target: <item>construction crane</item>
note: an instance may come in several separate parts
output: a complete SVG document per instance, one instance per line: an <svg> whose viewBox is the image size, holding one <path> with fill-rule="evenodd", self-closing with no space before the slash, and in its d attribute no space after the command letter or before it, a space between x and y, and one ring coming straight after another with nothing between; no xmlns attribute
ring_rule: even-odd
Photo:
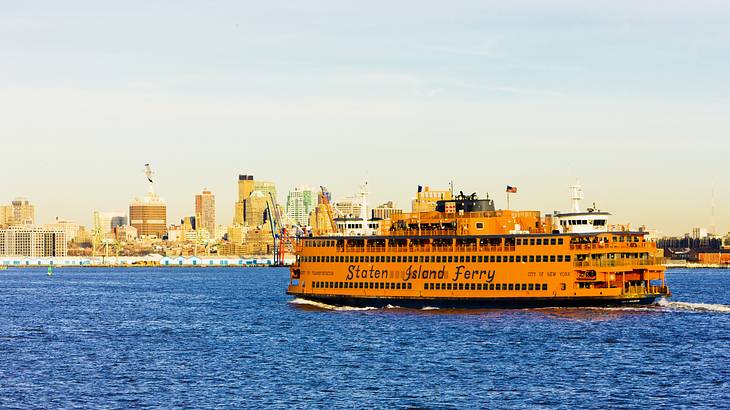
<svg viewBox="0 0 730 410"><path fill-rule="evenodd" d="M329 199L327 195L327 190L324 186L320 186L322 193L322 201L325 206L327 213L331 229L333 233L337 232L337 229L332 212L331 203L330 205Z"/></svg>

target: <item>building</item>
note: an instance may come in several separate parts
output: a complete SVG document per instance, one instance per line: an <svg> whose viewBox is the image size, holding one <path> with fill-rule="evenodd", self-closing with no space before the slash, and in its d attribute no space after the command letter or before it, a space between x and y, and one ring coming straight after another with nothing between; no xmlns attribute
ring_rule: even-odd
<svg viewBox="0 0 730 410"><path fill-rule="evenodd" d="M309 216L310 214L316 206L317 195L315 191L309 188L303 187L297 187L288 193L286 205L286 214L290 222L302 227L307 226L309 222Z"/></svg>
<svg viewBox="0 0 730 410"><path fill-rule="evenodd" d="M135 198L129 207L129 215L130 225L136 229L139 237L149 237L153 236L161 239L165 234L167 230L167 222L166 205L165 201L151 190L141 199Z"/></svg>
<svg viewBox="0 0 730 410"><path fill-rule="evenodd" d="M13 200L10 205L6 205L0 206L0 226L35 225L35 207L25 198L20 198L20 197Z"/></svg>
<svg viewBox="0 0 730 410"><path fill-rule="evenodd" d="M195 195L195 217L197 224L197 229L205 229L211 237L215 235L216 225L215 196L208 190L204 189L201 194Z"/></svg>
<svg viewBox="0 0 730 410"><path fill-rule="evenodd" d="M60 220L57 216L55 222L49 224L45 224L43 227L47 230L52 231L63 231L67 242L75 241L80 229L80 225L74 222L61 219Z"/></svg>
<svg viewBox="0 0 730 410"><path fill-rule="evenodd" d="M92 232L97 232L103 235L112 232L117 227L128 225L127 217L123 212L113 211L109 212L95 211L93 213L93 221Z"/></svg>
<svg viewBox="0 0 730 410"><path fill-rule="evenodd" d="M129 225L124 225L120 226L115 226L113 230L115 239L120 242L132 242L137 239L138 235L136 228Z"/></svg>
<svg viewBox="0 0 730 410"><path fill-rule="evenodd" d="M48 257L63 257L67 256L67 243L64 231L57 231L36 227L32 227L14 226L6 229L0 229L0 256Z"/></svg>
<svg viewBox="0 0 730 410"><path fill-rule="evenodd" d="M356 218L360 216L362 208L362 205L360 199L353 197L349 197L342 200L338 201L333 204L335 211L336 209L337 216L347 218Z"/></svg>
<svg viewBox="0 0 730 410"><path fill-rule="evenodd" d="M235 210L234 219L234 224L252 227L256 227L264 225L264 213L267 204L276 203L277 194L275 184L271 182L255 180L253 175L239 175L238 182L238 199Z"/></svg>
<svg viewBox="0 0 730 410"><path fill-rule="evenodd" d="M425 212L430 212L435 211L437 201L442 200L451 200L454 198L450 190L432 190L427 186L423 187L419 185L416 198L412 199L412 213Z"/></svg>
<svg viewBox="0 0 730 410"><path fill-rule="evenodd" d="M708 236L708 231L706 228L698 227L694 227L692 230L691 238L696 239L700 239L707 238Z"/></svg>
<svg viewBox="0 0 730 410"><path fill-rule="evenodd" d="M377 207L372 209L371 213L372 219L378 219L387 220L391 218L391 215L398 214L402 214L403 210L395 207L393 201L389 201Z"/></svg>

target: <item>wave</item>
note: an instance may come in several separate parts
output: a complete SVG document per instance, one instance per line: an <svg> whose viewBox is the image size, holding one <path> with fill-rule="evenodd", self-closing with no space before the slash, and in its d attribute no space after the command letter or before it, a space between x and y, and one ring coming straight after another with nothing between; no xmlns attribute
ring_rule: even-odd
<svg viewBox="0 0 730 410"><path fill-rule="evenodd" d="M294 304L311 306L326 310L343 311L361 311L376 310L376 307L361 307L339 306L331 305L323 303L301 298L296 298L288 303Z"/></svg>
<svg viewBox="0 0 730 410"><path fill-rule="evenodd" d="M657 303L657 305L665 308L686 311L705 312L730 313L730 305L702 303L696 303L672 301L662 298Z"/></svg>
<svg viewBox="0 0 730 410"><path fill-rule="evenodd" d="M436 307L426 306L420 309L424 311L434 310L438 310L441 308Z"/></svg>

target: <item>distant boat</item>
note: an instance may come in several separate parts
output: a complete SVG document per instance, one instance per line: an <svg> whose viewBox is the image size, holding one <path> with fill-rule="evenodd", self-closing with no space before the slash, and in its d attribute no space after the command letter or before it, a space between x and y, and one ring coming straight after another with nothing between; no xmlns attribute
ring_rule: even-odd
<svg viewBox="0 0 730 410"><path fill-rule="evenodd" d="M49 266L47 270L47 274L49 277L53 275L53 270L52 266Z"/></svg>

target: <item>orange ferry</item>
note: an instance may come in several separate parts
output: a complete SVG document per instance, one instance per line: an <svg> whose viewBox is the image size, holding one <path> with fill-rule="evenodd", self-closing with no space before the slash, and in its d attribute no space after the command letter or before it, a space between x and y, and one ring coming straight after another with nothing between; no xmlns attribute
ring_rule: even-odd
<svg viewBox="0 0 730 410"><path fill-rule="evenodd" d="M608 225L608 213L593 209L581 211L582 189L572 185L573 211L565 213L557 212L543 216L537 211L495 210L493 200L461 195L436 201L434 211L392 215L389 228L375 234L371 231L355 234L298 238L296 261L291 267L287 294L328 304L362 307L383 307L389 305L411 308L505 308L585 306L617 306L652 303L658 298L671 295L665 283L663 261L654 242L646 240L646 233ZM374 226L363 219L362 226Z"/></svg>

